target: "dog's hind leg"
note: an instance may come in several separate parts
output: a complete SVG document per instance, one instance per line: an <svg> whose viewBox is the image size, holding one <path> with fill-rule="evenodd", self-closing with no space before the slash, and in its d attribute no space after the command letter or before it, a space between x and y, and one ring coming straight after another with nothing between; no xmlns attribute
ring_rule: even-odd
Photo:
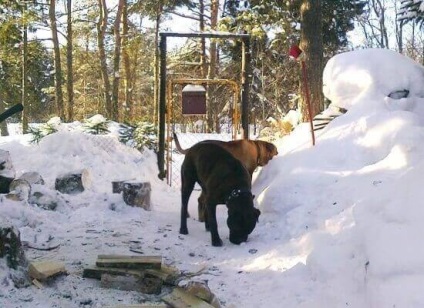
<svg viewBox="0 0 424 308"><path fill-rule="evenodd" d="M198 199L198 218L199 222L205 222L206 230L210 230L209 229L207 222L207 214L205 202L205 195L203 189Z"/></svg>
<svg viewBox="0 0 424 308"><path fill-rule="evenodd" d="M188 212L188 202L191 194L194 188L195 182L196 181L188 180L184 180L182 181L181 194L181 213L180 234L188 234L187 222Z"/></svg>

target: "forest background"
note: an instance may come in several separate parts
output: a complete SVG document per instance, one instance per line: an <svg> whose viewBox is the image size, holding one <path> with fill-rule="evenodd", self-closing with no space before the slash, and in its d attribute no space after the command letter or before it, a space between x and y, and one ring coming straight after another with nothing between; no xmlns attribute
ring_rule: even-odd
<svg viewBox="0 0 424 308"><path fill-rule="evenodd" d="M24 104L24 111L10 120L22 123L22 132L28 132L30 123L44 122L55 116L66 122L79 121L99 113L111 120L136 126L140 122L156 125L158 117L158 44L160 31L247 33L251 35L251 54L250 103L249 110L251 123L263 125L270 117L279 119L290 110L299 109L305 120L307 115L300 66L289 57L289 48L295 44L302 49L306 65L312 104L312 116L323 110L327 103L322 94L322 71L328 59L340 52L363 48L385 48L394 50L424 64L424 38L421 29L423 12L419 9L423 4L416 0L195 0L67 0L25 1L0 0L0 113L18 103ZM208 39L187 39L173 44L167 55L168 74L188 78L225 78L240 81L242 44L236 40ZM228 106L231 96L225 87L218 85L207 87L208 107L204 132L219 132L222 119L230 116ZM7 128L4 121L1 126L1 135L8 135Z"/></svg>

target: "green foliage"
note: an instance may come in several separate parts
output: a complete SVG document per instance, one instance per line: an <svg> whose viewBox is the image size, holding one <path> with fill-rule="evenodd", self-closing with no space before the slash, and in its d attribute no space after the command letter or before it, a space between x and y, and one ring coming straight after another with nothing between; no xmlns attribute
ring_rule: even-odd
<svg viewBox="0 0 424 308"><path fill-rule="evenodd" d="M128 124L121 124L119 131L119 138L121 142L129 146L131 146L137 149L141 152L146 148L154 150L157 143L157 129L155 125L151 123L145 122L140 122L135 126Z"/></svg>
<svg viewBox="0 0 424 308"><path fill-rule="evenodd" d="M346 47L348 43L347 34L350 31L354 29L354 17L362 15L364 12L367 1L361 0L327 0L323 2L323 43L326 49L335 53L340 50L341 47Z"/></svg>
<svg viewBox="0 0 424 308"><path fill-rule="evenodd" d="M399 14L400 18L399 19L404 22L409 22L411 21L417 23L422 28L424 24L424 10L422 10L424 3L422 0L401 0L401 6Z"/></svg>
<svg viewBox="0 0 424 308"><path fill-rule="evenodd" d="M223 31L249 33L252 37L251 44L252 82L250 92L250 103L252 107L252 116L259 120L264 120L270 116L280 117L292 108L294 104L291 99L294 93L298 93L299 81L299 70L297 65L287 57L291 45L300 41L300 14L301 0L284 1L278 0L227 0L224 16L220 21L219 30ZM322 0L324 58L330 57L344 48L347 44L347 32L353 29L353 23L354 17L363 13L367 0ZM241 43L222 42L222 51L232 59L231 65L236 69L241 57Z"/></svg>
<svg viewBox="0 0 424 308"><path fill-rule="evenodd" d="M43 138L48 135L55 133L57 130L56 125L53 123L47 123L37 126L29 126L29 132L32 136L30 143L36 143L38 144L41 140Z"/></svg>
<svg viewBox="0 0 424 308"><path fill-rule="evenodd" d="M83 131L87 133L95 135L106 134L110 132L108 128L110 121L100 115L96 115L92 117L83 121Z"/></svg>
<svg viewBox="0 0 424 308"><path fill-rule="evenodd" d="M35 7L28 5L28 10L22 11L22 7L17 6L18 2L10 1L2 1L0 4L0 10L5 13L0 15L0 90L3 106L18 104L22 102L22 32L22 23L34 22ZM26 109L32 121L37 121L45 119L49 112L52 100L45 89L53 85L53 77L50 73L52 70L53 60L45 45L42 42L35 40L28 41L26 69L27 74L26 87Z"/></svg>
<svg viewBox="0 0 424 308"><path fill-rule="evenodd" d="M262 35L258 28L259 26L264 30L274 29L277 32L285 34L286 39L291 39L298 38L299 34L297 27L300 22L300 12L301 0L290 1L268 0L251 0L249 1L230 1L231 6L227 7L226 17L221 20L221 27L225 29L246 31L254 36ZM331 50L332 53L336 52L342 47L347 46L347 32L354 29L354 25L353 20L355 16L363 14L367 3L367 0L322 0L322 6L323 28L323 43L327 50ZM248 11L244 7L249 7ZM407 0L412 2L414 0Z"/></svg>
<svg viewBox="0 0 424 308"><path fill-rule="evenodd" d="M141 13L150 17L154 17L158 14L168 13L178 7L182 7L184 6L188 8L194 8L195 4L190 0L164 0L160 1L154 0L138 0L130 7L130 13L135 13L133 12Z"/></svg>

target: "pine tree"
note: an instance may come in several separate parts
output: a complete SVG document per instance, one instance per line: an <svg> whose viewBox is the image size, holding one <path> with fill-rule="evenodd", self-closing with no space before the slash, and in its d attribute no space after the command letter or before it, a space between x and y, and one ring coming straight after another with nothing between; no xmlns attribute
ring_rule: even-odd
<svg viewBox="0 0 424 308"><path fill-rule="evenodd" d="M402 0L401 2L401 6L399 14L400 18L398 19L401 21L407 22L411 21L415 22L421 26L419 27L423 27L424 23L424 1L422 0Z"/></svg>
<svg viewBox="0 0 424 308"><path fill-rule="evenodd" d="M142 152L145 148L149 149L154 150L157 143L157 129L155 125L151 123L145 122L139 122L136 126L128 124L120 124L119 133L119 140L126 145L133 147Z"/></svg>
<svg viewBox="0 0 424 308"><path fill-rule="evenodd" d="M110 121L105 118L101 115L100 116L99 114L92 117L85 120L84 119L83 126L83 130L88 133L90 134L97 135L110 133L108 128Z"/></svg>

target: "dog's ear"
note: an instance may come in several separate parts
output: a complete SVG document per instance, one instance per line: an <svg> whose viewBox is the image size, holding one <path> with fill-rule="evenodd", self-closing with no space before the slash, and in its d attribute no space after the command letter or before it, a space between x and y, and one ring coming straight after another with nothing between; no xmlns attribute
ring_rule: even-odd
<svg viewBox="0 0 424 308"><path fill-rule="evenodd" d="M267 153L270 157L271 159L274 155L278 155L278 151L276 146L272 143L268 142L264 142L264 143L266 150Z"/></svg>
<svg viewBox="0 0 424 308"><path fill-rule="evenodd" d="M255 196L256 195L252 195L252 200L254 200Z"/></svg>
<svg viewBox="0 0 424 308"><path fill-rule="evenodd" d="M261 213L259 209L255 208L254 209L254 213L256 217L256 221L258 222L258 219Z"/></svg>

